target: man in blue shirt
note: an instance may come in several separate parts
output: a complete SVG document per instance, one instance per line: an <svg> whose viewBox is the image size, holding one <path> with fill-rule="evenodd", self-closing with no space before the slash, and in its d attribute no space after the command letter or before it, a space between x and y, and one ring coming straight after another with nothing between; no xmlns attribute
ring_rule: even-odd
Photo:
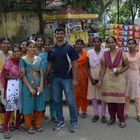
<svg viewBox="0 0 140 140"><path fill-rule="evenodd" d="M65 96L68 104L70 113L70 120L71 126L70 130L71 132L75 132L78 130L77 121L78 121L77 116L77 112L75 103L74 98L74 94L73 89L77 84L77 63L78 55L74 47L70 46L67 42L66 44L64 40L65 33L63 29L61 28L57 28L55 31L56 44L53 46L51 48L48 52L48 61L46 81L48 84L48 77L49 73L51 70L52 69L54 77L55 77L52 83L53 84L53 88L55 107L56 111L58 120L58 122L53 128L53 130L58 130L65 126L65 123L63 115L62 102L62 93L64 89Z"/></svg>

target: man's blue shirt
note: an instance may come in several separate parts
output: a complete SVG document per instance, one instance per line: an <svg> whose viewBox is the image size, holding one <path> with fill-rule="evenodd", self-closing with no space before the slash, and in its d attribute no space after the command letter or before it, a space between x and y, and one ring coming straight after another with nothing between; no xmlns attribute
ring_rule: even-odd
<svg viewBox="0 0 140 140"><path fill-rule="evenodd" d="M49 49L48 53L48 57L47 59L53 63L53 72L54 76L61 78L72 78L72 73L71 62L76 60L78 59L78 55L76 49L72 46L71 46L67 43L65 43L61 46L57 46L56 44Z"/></svg>

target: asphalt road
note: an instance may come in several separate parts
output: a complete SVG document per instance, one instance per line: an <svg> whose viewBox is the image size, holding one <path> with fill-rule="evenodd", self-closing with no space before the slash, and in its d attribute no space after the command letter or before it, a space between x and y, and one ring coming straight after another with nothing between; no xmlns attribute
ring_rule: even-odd
<svg viewBox="0 0 140 140"><path fill-rule="evenodd" d="M129 117L126 123L127 123L127 127L123 129L119 127L118 119L116 122L113 126L107 126L107 124L103 124L99 121L95 123L91 122L92 116L92 107L90 106L88 110L88 116L86 119L82 119L79 115L79 128L78 132L74 133L70 133L69 130L70 125L69 122L69 112L67 107L65 105L64 109L64 113L66 124L66 126L60 130L58 131L54 131L52 130L52 126L55 124L50 121L51 120L44 120L43 123L43 127L45 128L44 132L40 133L35 133L37 134L31 135L27 134L27 132L20 132L17 130L13 132L11 132L12 137L11 140L140 140L140 123L137 122L135 116L135 111L133 103L131 106L131 110L129 116ZM2 133L0 133L0 140L4 140ZM108 113L107 116L108 118Z"/></svg>

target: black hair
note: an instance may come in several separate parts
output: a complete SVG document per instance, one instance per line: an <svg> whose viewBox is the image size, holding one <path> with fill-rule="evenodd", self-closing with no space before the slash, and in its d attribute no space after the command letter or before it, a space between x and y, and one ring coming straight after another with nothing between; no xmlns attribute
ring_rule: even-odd
<svg viewBox="0 0 140 140"><path fill-rule="evenodd" d="M102 39L99 37L94 37L93 39L93 43L97 38L102 44Z"/></svg>
<svg viewBox="0 0 140 140"><path fill-rule="evenodd" d="M1 38L0 43L3 43L4 40L8 40L11 44L11 42L10 38L6 37L2 37L4 38Z"/></svg>
<svg viewBox="0 0 140 140"><path fill-rule="evenodd" d="M55 29L55 33L58 32L63 31L65 34L65 32L64 28L60 27L59 27Z"/></svg>
<svg viewBox="0 0 140 140"><path fill-rule="evenodd" d="M84 45L84 41L81 39L77 39L76 41L76 45L79 41L80 42Z"/></svg>
<svg viewBox="0 0 140 140"><path fill-rule="evenodd" d="M28 40L27 43L27 47L32 43L36 44L35 43L35 41L33 40Z"/></svg>
<svg viewBox="0 0 140 140"><path fill-rule="evenodd" d="M136 40L133 38L132 38L128 40L128 44L131 40L132 41L136 44L137 44Z"/></svg>
<svg viewBox="0 0 140 140"><path fill-rule="evenodd" d="M111 37L115 42L117 42L116 38L114 36L110 36L106 39L106 43L108 43L108 41Z"/></svg>
<svg viewBox="0 0 140 140"><path fill-rule="evenodd" d="M13 52L15 47L16 48L20 50L21 52L22 50L22 48L20 46L16 45L14 45L12 49Z"/></svg>
<svg viewBox="0 0 140 140"><path fill-rule="evenodd" d="M38 38L41 38L43 40L43 44L45 44L46 41L44 36L42 35L36 35L35 40L36 42Z"/></svg>
<svg viewBox="0 0 140 140"><path fill-rule="evenodd" d="M28 40L26 39L24 39L20 41L20 45L24 42L28 42Z"/></svg>

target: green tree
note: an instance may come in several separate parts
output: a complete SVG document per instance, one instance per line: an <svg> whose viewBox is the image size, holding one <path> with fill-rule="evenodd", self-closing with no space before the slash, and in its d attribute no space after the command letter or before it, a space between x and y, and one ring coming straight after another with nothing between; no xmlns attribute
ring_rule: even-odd
<svg viewBox="0 0 140 140"><path fill-rule="evenodd" d="M113 5L108 8L108 13L110 18L110 22L112 23L116 23L129 24L134 24L134 22L136 14L138 11L140 7L140 3L139 0L129 0L123 1L125 0L119 0L120 4L119 5L119 12L118 14L116 4L114 1ZM119 21L118 19L119 16Z"/></svg>

